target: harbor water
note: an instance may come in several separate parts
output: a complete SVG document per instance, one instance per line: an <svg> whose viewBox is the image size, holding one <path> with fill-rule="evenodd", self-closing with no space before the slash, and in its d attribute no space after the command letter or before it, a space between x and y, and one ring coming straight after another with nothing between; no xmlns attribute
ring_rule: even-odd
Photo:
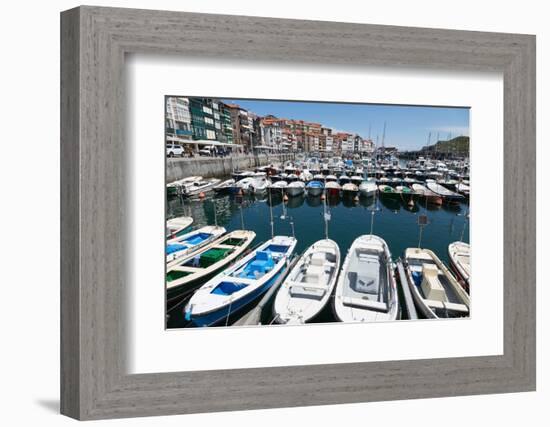
<svg viewBox="0 0 550 427"><path fill-rule="evenodd" d="M454 205L433 206L423 204L421 199L415 201L413 208L404 201L382 197L352 199L343 197L327 198L327 211L331 213L328 228L328 237L338 243L343 259L352 243L358 236L370 233L372 223L373 233L383 238L388 244L394 260L402 256L406 247L419 247L419 238L421 247L431 249L445 264L449 263L447 248L449 243L459 240L469 243L469 205L465 202ZM220 195L211 194L202 200L175 198L167 201L167 218L185 215L194 217L193 229L216 223L230 231L243 228L255 231L256 237L252 247L271 238L270 207L273 214L275 235L294 235L297 239L296 253L301 254L314 242L324 238L323 202L320 197L303 196L291 197L285 202L282 195L271 195L271 202L268 194L260 198L250 196ZM167 328L189 327L183 316L183 303L167 314ZM329 303L315 322L329 322L334 320L330 305ZM273 320L269 303L262 318L262 324L269 324ZM420 231L418 218L425 214L428 222Z"/></svg>

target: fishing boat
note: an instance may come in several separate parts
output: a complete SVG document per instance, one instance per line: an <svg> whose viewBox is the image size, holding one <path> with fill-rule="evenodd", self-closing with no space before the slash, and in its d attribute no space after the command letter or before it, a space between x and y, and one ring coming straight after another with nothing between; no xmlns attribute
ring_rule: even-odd
<svg viewBox="0 0 550 427"><path fill-rule="evenodd" d="M255 180L256 182L256 178L250 176L237 181L235 183L232 188L232 191L237 193L241 192L244 194L246 194L252 191L251 185Z"/></svg>
<svg viewBox="0 0 550 427"><path fill-rule="evenodd" d="M319 196L323 193L324 186L323 182L317 181L310 181L306 186L306 188L308 195L313 196Z"/></svg>
<svg viewBox="0 0 550 427"><path fill-rule="evenodd" d="M298 181L299 178L297 174L293 173L291 173L287 175L286 179L289 183L293 182Z"/></svg>
<svg viewBox="0 0 550 427"><path fill-rule="evenodd" d="M359 186L359 190L360 194L366 197L374 196L375 195L377 190L377 186L375 182L366 180L368 181L363 181Z"/></svg>
<svg viewBox="0 0 550 427"><path fill-rule="evenodd" d="M227 192L229 192L234 185L236 180L232 179L228 179L220 183L213 187L214 192L218 193L219 194Z"/></svg>
<svg viewBox="0 0 550 427"><path fill-rule="evenodd" d="M316 174L313 176L313 180L317 181L321 181L321 182L325 181L325 176L323 174L319 173L320 174Z"/></svg>
<svg viewBox="0 0 550 427"><path fill-rule="evenodd" d="M399 197L401 195L394 188L388 185L382 184L378 186L378 190L380 195L383 196L395 198Z"/></svg>
<svg viewBox="0 0 550 427"><path fill-rule="evenodd" d="M363 179L362 175L352 175L350 179L351 179L351 182L357 186L358 186L362 183Z"/></svg>
<svg viewBox="0 0 550 427"><path fill-rule="evenodd" d="M236 181L253 176L254 172L250 171L236 171L232 173L232 178Z"/></svg>
<svg viewBox="0 0 550 427"><path fill-rule="evenodd" d="M167 184L167 193L168 197L176 196L184 193L185 188L192 185L194 182L203 180L201 176L190 176Z"/></svg>
<svg viewBox="0 0 550 427"><path fill-rule="evenodd" d="M220 179L212 178L213 179L201 180L193 182L190 186L185 187L183 191L183 195L187 197L191 197L200 195L201 193L205 193L213 190L214 187L222 181Z"/></svg>
<svg viewBox="0 0 550 427"><path fill-rule="evenodd" d="M269 191L274 194L283 194L288 186L287 182L283 180L282 180L271 184L269 187Z"/></svg>
<svg viewBox="0 0 550 427"><path fill-rule="evenodd" d="M265 176L254 179L251 183L250 182L249 191L250 192L255 195L261 195L266 193L270 185L270 181L265 178Z"/></svg>
<svg viewBox="0 0 550 427"><path fill-rule="evenodd" d="M450 190L435 182L431 181L427 181L426 185L428 189L440 196L445 200L452 202L457 202L465 197L460 194L456 193Z"/></svg>
<svg viewBox="0 0 550 427"><path fill-rule="evenodd" d="M464 197L469 198L470 193L470 189L469 185L462 183L457 183L455 187L455 188L458 193L463 195Z"/></svg>
<svg viewBox="0 0 550 427"><path fill-rule="evenodd" d="M304 170L300 173L299 178L300 180L304 182L308 182L312 180L313 180L313 174L310 173L309 170Z"/></svg>
<svg viewBox="0 0 550 427"><path fill-rule="evenodd" d="M335 196L339 196L341 189L341 187L337 182L333 181L328 181L325 185L325 189L329 197L330 196L335 197Z"/></svg>
<svg viewBox="0 0 550 427"><path fill-rule="evenodd" d="M465 317L469 316L470 298L440 259L430 249L408 248L405 252L405 267L408 284L417 307L425 318L444 318Z"/></svg>
<svg viewBox="0 0 550 427"><path fill-rule="evenodd" d="M325 179L326 181L327 182L331 182L329 181L335 182L339 181L338 180L337 176L332 174L328 174L330 175L327 175Z"/></svg>
<svg viewBox="0 0 550 427"><path fill-rule="evenodd" d="M339 184L343 186L345 184L350 183L351 180L349 176L345 174L343 174L339 176Z"/></svg>
<svg viewBox="0 0 550 427"><path fill-rule="evenodd" d="M404 196L412 196L414 193L412 189L406 186L400 185L395 188L396 192Z"/></svg>
<svg viewBox="0 0 550 427"><path fill-rule="evenodd" d="M178 259L174 261L167 266L166 280L167 302L171 305L170 303L184 292L195 287L218 272L223 268L235 260L247 250L257 234L252 231L242 230L236 230L218 238L210 244L204 246L199 250L187 256Z"/></svg>
<svg viewBox="0 0 550 427"><path fill-rule="evenodd" d="M357 195L359 191L358 186L352 183L347 183L342 186L342 192L344 196L347 196L352 197Z"/></svg>
<svg viewBox="0 0 550 427"><path fill-rule="evenodd" d="M340 263L340 251L337 243L329 239L324 239L316 242L308 248L284 281L276 295L273 307L276 322L290 324L302 324L309 321L319 314L329 300L336 282Z"/></svg>
<svg viewBox="0 0 550 427"><path fill-rule="evenodd" d="M289 183L287 187L287 193L288 195L293 197L302 195L304 193L305 185L303 182L299 181L295 181L290 183Z"/></svg>
<svg viewBox="0 0 550 427"><path fill-rule="evenodd" d="M166 248L166 262L169 263L177 259L190 254L207 244L212 242L218 237L226 232L225 227L213 226L206 226L175 238L167 241Z"/></svg>
<svg viewBox="0 0 550 427"><path fill-rule="evenodd" d="M458 241L450 244L448 248L448 252L449 256L451 269L461 284L465 291L469 293L470 271L470 244Z"/></svg>
<svg viewBox="0 0 550 427"><path fill-rule="evenodd" d="M288 267L290 257L294 250L297 242L294 237L284 236L275 236L227 269L212 278L196 291L187 304L184 311L185 319L192 322L198 326L211 326L228 320L230 316L257 299L270 288L285 271Z"/></svg>
<svg viewBox="0 0 550 427"><path fill-rule="evenodd" d="M428 203L436 205L441 205L443 202L443 198L439 195L433 192L427 188L423 185L419 184L413 184L412 187L413 191L419 196L424 198Z"/></svg>
<svg viewBox="0 0 550 427"><path fill-rule="evenodd" d="M193 222L193 218L188 216L182 216L180 217L172 218L167 220L166 225L166 239L172 239L178 237L184 234L186 229L190 227Z"/></svg>
<svg viewBox="0 0 550 427"><path fill-rule="evenodd" d="M334 305L334 312L338 320L344 322L367 322L397 320L399 316L399 304L393 265L390 252L387 243L380 237L373 235L364 235L357 238L352 244L343 263L335 290Z"/></svg>

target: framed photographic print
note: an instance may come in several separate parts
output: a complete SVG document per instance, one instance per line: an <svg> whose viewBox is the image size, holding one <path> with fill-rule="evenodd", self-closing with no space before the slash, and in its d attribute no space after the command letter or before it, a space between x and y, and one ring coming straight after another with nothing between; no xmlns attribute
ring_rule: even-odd
<svg viewBox="0 0 550 427"><path fill-rule="evenodd" d="M535 41L534 36L124 9L82 7L62 12L62 142L62 317L61 412L77 419L92 419L237 410L535 390Z"/></svg>

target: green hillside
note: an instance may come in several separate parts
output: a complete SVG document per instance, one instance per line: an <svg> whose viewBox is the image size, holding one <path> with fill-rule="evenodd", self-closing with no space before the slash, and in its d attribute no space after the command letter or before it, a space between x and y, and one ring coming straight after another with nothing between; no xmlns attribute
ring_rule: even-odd
<svg viewBox="0 0 550 427"><path fill-rule="evenodd" d="M450 153L455 155L464 156L469 156L469 136L460 136L454 138L450 140L443 141L439 141L435 144L425 147L426 151L432 152L445 153Z"/></svg>

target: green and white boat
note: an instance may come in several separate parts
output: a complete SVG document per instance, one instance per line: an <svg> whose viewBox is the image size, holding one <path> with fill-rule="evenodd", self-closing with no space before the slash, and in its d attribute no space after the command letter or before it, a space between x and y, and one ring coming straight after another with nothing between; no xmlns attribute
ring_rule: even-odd
<svg viewBox="0 0 550 427"><path fill-rule="evenodd" d="M256 235L256 232L245 230L235 230L218 238L211 243L204 246L198 251L169 263L167 267L166 279L167 303L169 309L172 306L178 301L178 297L187 291L203 283L242 255L250 246Z"/></svg>

